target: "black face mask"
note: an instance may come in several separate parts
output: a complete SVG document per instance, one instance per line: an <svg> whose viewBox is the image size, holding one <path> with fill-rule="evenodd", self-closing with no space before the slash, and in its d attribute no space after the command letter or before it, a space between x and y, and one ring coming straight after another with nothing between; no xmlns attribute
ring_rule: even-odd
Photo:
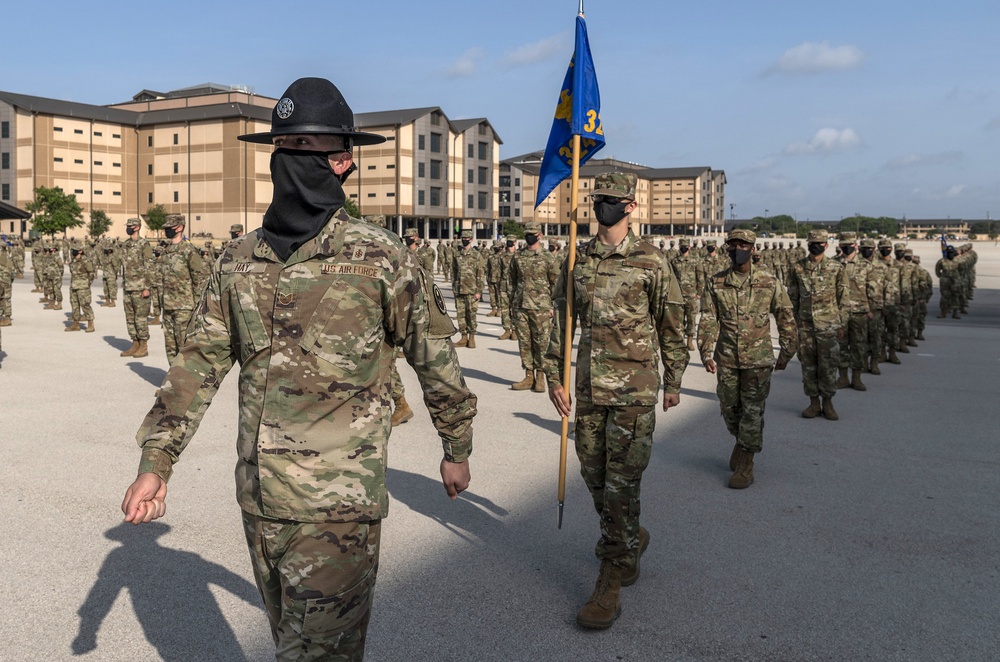
<svg viewBox="0 0 1000 662"><path fill-rule="evenodd" d="M867 259L872 257L873 253L874 253L874 249L869 247L864 247L860 249L860 251L862 256Z"/></svg>
<svg viewBox="0 0 1000 662"><path fill-rule="evenodd" d="M133 226L126 229L127 234L130 236L137 233L138 232L138 228L134 226Z"/></svg>
<svg viewBox="0 0 1000 662"><path fill-rule="evenodd" d="M404 240L406 246L410 246L415 245L416 241L414 237L410 236L411 237L405 237Z"/></svg>
<svg viewBox="0 0 1000 662"><path fill-rule="evenodd" d="M633 201L625 199L626 200L620 200L616 203L604 202L594 202L594 212L599 224L606 227L614 226L627 215L625 209Z"/></svg>
<svg viewBox="0 0 1000 662"><path fill-rule="evenodd" d="M895 256L897 260L902 260L903 256L903 251L901 250L897 250L899 251L895 251Z"/></svg>
<svg viewBox="0 0 1000 662"><path fill-rule="evenodd" d="M845 245L840 248L841 249L844 255L850 255L854 253L856 248L852 245Z"/></svg>
<svg viewBox="0 0 1000 662"><path fill-rule="evenodd" d="M751 259L751 251L732 248L728 252L730 258L734 265L739 266L745 265Z"/></svg>
<svg viewBox="0 0 1000 662"><path fill-rule="evenodd" d="M891 255L892 253L892 249L890 248L881 248L880 247L879 252L882 257L887 257Z"/></svg>
<svg viewBox="0 0 1000 662"><path fill-rule="evenodd" d="M514 247L516 242L512 241L506 241L506 246L507 248L511 248Z"/></svg>
<svg viewBox="0 0 1000 662"><path fill-rule="evenodd" d="M75 258L80 255L80 251L75 250L70 252L73 258Z"/></svg>
<svg viewBox="0 0 1000 662"><path fill-rule="evenodd" d="M954 260L957 255L957 253L953 251L948 251L946 254L946 258L950 260Z"/></svg>
<svg viewBox="0 0 1000 662"><path fill-rule="evenodd" d="M242 235L239 234L241 233L232 232L230 233L231 239L235 239Z"/></svg>
<svg viewBox="0 0 1000 662"><path fill-rule="evenodd" d="M816 256L820 255L824 253L826 249L824 245L819 243L810 243L808 246L808 251L810 255Z"/></svg>
<svg viewBox="0 0 1000 662"><path fill-rule="evenodd" d="M549 246L548 249L551 252L555 252L557 249L557 247L553 245L551 246Z"/></svg>
<svg viewBox="0 0 1000 662"><path fill-rule="evenodd" d="M752 260L753 264L757 264L761 261L761 256L758 254L754 253L753 255L752 253Z"/></svg>
<svg viewBox="0 0 1000 662"><path fill-rule="evenodd" d="M689 246L681 246L679 250L681 254L686 254L688 251L689 253Z"/></svg>
<svg viewBox="0 0 1000 662"><path fill-rule="evenodd" d="M469 247L471 243L471 239L462 239L461 242L463 247Z"/></svg>
<svg viewBox="0 0 1000 662"><path fill-rule="evenodd" d="M912 256L904 256L904 261L911 262L912 260Z"/></svg>
<svg viewBox="0 0 1000 662"><path fill-rule="evenodd" d="M274 187L272 202L264 216L262 231L264 239L280 259L284 262L303 244L318 235L334 213L343 206L346 196L341 185L341 179L333 172L326 154L322 152L278 148L271 155L271 176Z"/></svg>
<svg viewBox="0 0 1000 662"><path fill-rule="evenodd" d="M178 234L178 230L174 227L163 228L164 236L168 239L172 239Z"/></svg>
<svg viewBox="0 0 1000 662"><path fill-rule="evenodd" d="M707 249L706 249L709 254L713 254L715 252L716 248L715 246L708 246Z"/></svg>
<svg viewBox="0 0 1000 662"><path fill-rule="evenodd" d="M539 239L538 235L530 234L526 234L525 237L526 244L529 246L533 246L538 243Z"/></svg>

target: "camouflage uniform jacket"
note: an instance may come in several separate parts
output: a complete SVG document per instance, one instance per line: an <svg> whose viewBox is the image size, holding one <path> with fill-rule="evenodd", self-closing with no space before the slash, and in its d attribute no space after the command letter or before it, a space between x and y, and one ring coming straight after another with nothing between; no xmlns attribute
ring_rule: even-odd
<svg viewBox="0 0 1000 662"><path fill-rule="evenodd" d="M888 267L883 262L874 256L869 259L861 258L868 264L869 272L868 277L869 287L867 292L870 309L874 311L881 311L888 305L892 305L891 285Z"/></svg>
<svg viewBox="0 0 1000 662"><path fill-rule="evenodd" d="M723 257L717 248L711 255L706 253L699 261L699 267L697 271L696 295L701 296L709 280L716 274L728 268L731 263L727 257Z"/></svg>
<svg viewBox="0 0 1000 662"><path fill-rule="evenodd" d="M698 329L698 345L702 361L712 357L718 365L738 369L760 368L774 366L774 359L770 331L770 316L774 314L779 337L780 359L787 363L797 351L797 331L791 303L785 290L776 277L763 269L751 267L750 273L745 275L736 273L730 268L716 275L708 282L702 298L700 319ZM709 356L714 345L714 356Z"/></svg>
<svg viewBox="0 0 1000 662"><path fill-rule="evenodd" d="M903 260L896 260L899 277L899 286L901 303L904 305L910 305L914 303L916 289L914 265Z"/></svg>
<svg viewBox="0 0 1000 662"><path fill-rule="evenodd" d="M120 258L113 248L110 254L106 254L103 248L100 253L99 258L101 269L106 280L112 281L116 281L121 268Z"/></svg>
<svg viewBox="0 0 1000 662"><path fill-rule="evenodd" d="M0 283L6 286L10 286L12 283L14 271L14 261L8 254L6 251L0 251Z"/></svg>
<svg viewBox="0 0 1000 662"><path fill-rule="evenodd" d="M680 289L685 300L689 300L701 295L703 293L698 290L698 275L699 267L698 260L688 252L687 254L679 254L673 260L672 264Z"/></svg>
<svg viewBox="0 0 1000 662"><path fill-rule="evenodd" d="M886 286L884 292L884 304L885 308L900 306L901 300L899 268L895 260L889 259L879 258L879 262L884 265L886 277Z"/></svg>
<svg viewBox="0 0 1000 662"><path fill-rule="evenodd" d="M64 273L64 262L60 253L56 251L56 253L49 255L45 263L45 276L54 280L60 280Z"/></svg>
<svg viewBox="0 0 1000 662"><path fill-rule="evenodd" d="M71 258L69 263L70 279L70 290L84 290L89 289L96 276L96 272L90 259L85 256L81 256L77 258Z"/></svg>
<svg viewBox="0 0 1000 662"><path fill-rule="evenodd" d="M835 332L846 326L849 318L849 292L842 265L830 258L824 257L820 262L814 262L809 257L796 263L789 277L788 294L792 304L795 320L800 327L809 327L821 332Z"/></svg>
<svg viewBox="0 0 1000 662"><path fill-rule="evenodd" d="M194 310L201 298L202 291L197 287L202 283L204 262L198 250L188 242L181 242L176 244L171 243L164 250L161 260L160 271L162 275L163 301L163 308L167 310Z"/></svg>
<svg viewBox="0 0 1000 662"><path fill-rule="evenodd" d="M683 325L683 299L672 270L665 258L654 246L640 240L630 231L617 247L604 246L596 236L585 244L573 271L573 321L581 327L577 361L576 392L578 400L598 406L652 406L656 404L661 385L667 393L679 393L682 376L688 361ZM562 383L563 364L563 323L565 319L567 265L564 261L553 299L556 309L550 343L544 361L544 371L550 386ZM659 375L657 349L664 368L662 384Z"/></svg>
<svg viewBox="0 0 1000 662"><path fill-rule="evenodd" d="M498 252L494 252L489 255L486 262L487 280L491 285L495 285L499 283L501 279L501 275L499 263L502 254Z"/></svg>
<svg viewBox="0 0 1000 662"><path fill-rule="evenodd" d="M445 458L463 462L472 451L472 419L476 413L476 398L466 386L450 337L456 330L444 312L444 302L435 288L433 298L417 262L389 231L352 219L341 208L320 232L281 264L258 230L233 241L214 265L206 292L193 316L186 343L172 363L157 400L136 435L143 452L139 470L168 478L175 462L196 431L204 413L229 369L239 363L240 418L238 427L236 480L239 504L244 511L259 516L305 522L371 521L387 515L388 499L385 485L386 447L390 431L389 381L397 347L401 347L421 382L425 403L443 442Z"/></svg>
<svg viewBox="0 0 1000 662"><path fill-rule="evenodd" d="M511 278L512 290L511 307L516 310L551 310L553 306L552 294L560 273L560 261L541 248L534 250L524 248L514 254L511 264Z"/></svg>
<svg viewBox="0 0 1000 662"><path fill-rule="evenodd" d="M942 258L935 264L935 273L942 284L946 282L950 285L958 285L959 277L959 266L955 260L951 260L946 258Z"/></svg>
<svg viewBox="0 0 1000 662"><path fill-rule="evenodd" d="M123 276L123 291L139 291L150 289L152 284L151 271L153 267L153 257L152 250L148 243L142 240L128 240L123 243L121 258L121 265Z"/></svg>
<svg viewBox="0 0 1000 662"><path fill-rule="evenodd" d="M418 249L417 253L421 267L426 273L433 273L435 258L435 250L428 245L424 244Z"/></svg>
<svg viewBox="0 0 1000 662"><path fill-rule="evenodd" d="M919 286L917 296L918 300L929 301L933 293L933 280L928 270L919 264L915 264L915 272Z"/></svg>
<svg viewBox="0 0 1000 662"><path fill-rule="evenodd" d="M850 303L849 308L851 313L867 313L872 311L869 301L869 296L873 294L875 287L869 276L870 272L870 264L855 253L854 260L848 260L843 255L834 259L844 267L844 277L848 286Z"/></svg>
<svg viewBox="0 0 1000 662"><path fill-rule="evenodd" d="M455 250L453 258L453 272L452 277L453 291L456 296L481 294L485 285L485 270L481 254L477 251L470 247L469 249L461 248Z"/></svg>
<svg viewBox="0 0 1000 662"><path fill-rule="evenodd" d="M511 270L514 254L505 249L500 254L497 261L499 276L499 283L501 291L512 292Z"/></svg>

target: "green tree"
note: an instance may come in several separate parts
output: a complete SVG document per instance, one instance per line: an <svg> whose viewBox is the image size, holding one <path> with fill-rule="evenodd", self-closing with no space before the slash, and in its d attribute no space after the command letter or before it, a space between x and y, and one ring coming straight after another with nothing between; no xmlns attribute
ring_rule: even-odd
<svg viewBox="0 0 1000 662"><path fill-rule="evenodd" d="M165 209L162 204L157 204L148 208L144 216L144 220L147 226L150 230L158 233L161 229L166 219L167 214Z"/></svg>
<svg viewBox="0 0 1000 662"><path fill-rule="evenodd" d="M88 228L88 232L91 237L99 238L108 232L112 224L111 220L103 210L92 210L90 214L91 219Z"/></svg>
<svg viewBox="0 0 1000 662"><path fill-rule="evenodd" d="M353 199L349 197L345 199L344 206L345 211L351 216L355 218L361 218L361 212L358 203Z"/></svg>
<svg viewBox="0 0 1000 662"><path fill-rule="evenodd" d="M78 227L84 224L82 207L78 204L74 195L68 195L59 187L50 188L44 187L37 187L34 192L36 197L24 207L33 214L32 221L33 229L41 234L52 235L59 233L65 233L67 229Z"/></svg>
<svg viewBox="0 0 1000 662"><path fill-rule="evenodd" d="M518 239L523 239L524 235L524 225L510 218L504 220L502 231L504 236L510 235L514 235L518 237Z"/></svg>

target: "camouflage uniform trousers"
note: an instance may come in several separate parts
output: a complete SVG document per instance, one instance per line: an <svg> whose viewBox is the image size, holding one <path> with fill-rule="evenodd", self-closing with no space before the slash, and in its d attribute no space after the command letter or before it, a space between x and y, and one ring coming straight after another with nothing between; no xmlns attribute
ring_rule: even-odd
<svg viewBox="0 0 1000 662"><path fill-rule="evenodd" d="M45 296L51 301L53 301L58 304L62 304L63 298L61 287L61 273L58 281L55 277L49 276L43 277L43 287Z"/></svg>
<svg viewBox="0 0 1000 662"><path fill-rule="evenodd" d="M898 335L895 341L897 348L905 345L906 341L911 336L912 311L914 306L912 302L900 303L899 310Z"/></svg>
<svg viewBox="0 0 1000 662"><path fill-rule="evenodd" d="M898 340L900 333L900 311L898 306L891 306L884 309L885 321L883 343L881 349L881 356L885 356L887 346L894 349L898 347Z"/></svg>
<svg viewBox="0 0 1000 662"><path fill-rule="evenodd" d="M33 269L34 289L41 291L44 291L44 283L42 275L39 269L34 268L34 261L33 263Z"/></svg>
<svg viewBox="0 0 1000 662"><path fill-rule="evenodd" d="M650 461L655 420L655 406L606 407L578 400L576 406L575 445L583 479L589 490L600 518L601 536L596 546L595 553L599 559L607 560L624 570L629 570L635 565L633 552L639 545L640 485L642 474Z"/></svg>
<svg viewBox="0 0 1000 662"><path fill-rule="evenodd" d="M391 361L390 388L390 396L394 402L405 396L405 392L396 364L396 360Z"/></svg>
<svg viewBox="0 0 1000 662"><path fill-rule="evenodd" d="M490 300L490 305L491 309L498 309L500 302L500 285L497 283L490 283L488 286L489 290Z"/></svg>
<svg viewBox="0 0 1000 662"><path fill-rule="evenodd" d="M921 299L915 304L916 313L914 317L913 328L915 332L921 333L925 328L925 323L927 315L927 300Z"/></svg>
<svg viewBox="0 0 1000 662"><path fill-rule="evenodd" d="M499 301L501 322L502 328L506 331L510 331L513 327L510 294L506 288L501 287L500 292L500 297Z"/></svg>
<svg viewBox="0 0 1000 662"><path fill-rule="evenodd" d="M957 310L959 307L959 299L957 293L957 284L951 280L941 279L939 288L940 292L940 306L941 314L947 316L953 309Z"/></svg>
<svg viewBox="0 0 1000 662"><path fill-rule="evenodd" d="M117 297L117 279L106 274L103 278L103 295L105 302L114 302Z"/></svg>
<svg viewBox="0 0 1000 662"><path fill-rule="evenodd" d="M700 299L693 296L684 300L684 321L685 335L689 337L695 337L697 333L696 321L700 303Z"/></svg>
<svg viewBox="0 0 1000 662"><path fill-rule="evenodd" d="M799 328L799 354L802 370L802 376L805 395L809 397L823 396L829 398L836 394L836 384L840 362L840 345L835 331L819 331L803 323Z"/></svg>
<svg viewBox="0 0 1000 662"><path fill-rule="evenodd" d="M149 340L148 318L150 310L150 297L143 297L141 291L125 291L123 295L123 305L128 333L131 340Z"/></svg>
<svg viewBox="0 0 1000 662"><path fill-rule="evenodd" d="M0 282L0 318L4 318L4 319L12 317L12 285L4 282Z"/></svg>
<svg viewBox="0 0 1000 662"><path fill-rule="evenodd" d="M843 339L839 340L840 347L839 358L839 367L855 370L863 369L868 349L868 321L866 313L851 313L849 317L846 332Z"/></svg>
<svg viewBox="0 0 1000 662"><path fill-rule="evenodd" d="M162 308L162 289L153 285L149 290L150 292L150 308L149 315L154 318L160 316L160 312Z"/></svg>
<svg viewBox="0 0 1000 662"><path fill-rule="evenodd" d="M873 311L873 317L867 320L868 334L868 345L866 357L875 359L877 361L882 361L882 357L885 350L886 322L886 316L882 310Z"/></svg>
<svg viewBox="0 0 1000 662"><path fill-rule="evenodd" d="M720 403L721 413L728 430L744 449L757 454L762 451L765 402L769 393L773 368L769 367L741 369L717 365L717 393Z"/></svg>
<svg viewBox="0 0 1000 662"><path fill-rule="evenodd" d="M276 660L321 660L327 662L361 662L363 656L377 573L381 522L307 523L262 518L243 512L243 523L256 582L263 599L276 647Z"/></svg>
<svg viewBox="0 0 1000 662"><path fill-rule="evenodd" d="M456 295L455 300L456 310L458 321L459 332L464 335L467 334L475 334L477 330L477 319L479 302L474 295Z"/></svg>
<svg viewBox="0 0 1000 662"><path fill-rule="evenodd" d="M187 332L193 313L193 309L182 309L174 310L162 309L162 327L164 335L166 354L169 362L175 357L184 343Z"/></svg>
<svg viewBox="0 0 1000 662"><path fill-rule="evenodd" d="M70 289L70 302L72 310L72 320L76 322L85 320L90 321L94 321L94 312L91 303L91 290L88 288Z"/></svg>
<svg viewBox="0 0 1000 662"><path fill-rule="evenodd" d="M543 366L542 361L548 347L552 325L552 318L549 310L529 310L521 309L516 312L514 320L518 338L518 343L522 366L526 370L541 370Z"/></svg>

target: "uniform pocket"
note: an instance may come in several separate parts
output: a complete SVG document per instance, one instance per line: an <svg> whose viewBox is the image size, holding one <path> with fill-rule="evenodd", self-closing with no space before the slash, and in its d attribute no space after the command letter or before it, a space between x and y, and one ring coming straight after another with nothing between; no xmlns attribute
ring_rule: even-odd
<svg viewBox="0 0 1000 662"><path fill-rule="evenodd" d="M300 348L346 372L354 372L375 344L373 340L380 328L381 309L365 295L350 285L339 284L328 289L318 305L300 341Z"/></svg>
<svg viewBox="0 0 1000 662"><path fill-rule="evenodd" d="M303 638L311 640L319 639L342 633L356 626L370 610L377 573L373 567L360 582L342 593L327 597L306 600L303 624Z"/></svg>
<svg viewBox="0 0 1000 662"><path fill-rule="evenodd" d="M233 284L229 290L229 301L231 317L235 323L232 341L233 346L237 348L241 364L251 356L269 346L270 342L269 336L258 307L256 289L252 281L245 279Z"/></svg>

